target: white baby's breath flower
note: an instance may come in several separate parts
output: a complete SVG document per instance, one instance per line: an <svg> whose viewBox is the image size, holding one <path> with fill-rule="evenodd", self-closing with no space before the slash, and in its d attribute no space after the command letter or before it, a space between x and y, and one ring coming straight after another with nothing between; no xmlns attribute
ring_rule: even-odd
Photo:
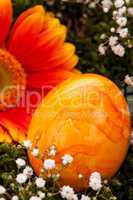
<svg viewBox="0 0 133 200"><path fill-rule="evenodd" d="M62 161L63 165L67 165L72 163L73 162L73 158L70 154L66 154L62 157Z"/></svg>
<svg viewBox="0 0 133 200"><path fill-rule="evenodd" d="M100 54L101 55L105 55L106 51L107 48L105 47L103 43L101 43L98 48L98 50Z"/></svg>
<svg viewBox="0 0 133 200"><path fill-rule="evenodd" d="M38 191L38 196L42 199L46 197L46 194L44 192L40 191Z"/></svg>
<svg viewBox="0 0 133 200"><path fill-rule="evenodd" d="M126 13L127 9L126 6L124 6L118 9L118 15L121 16Z"/></svg>
<svg viewBox="0 0 133 200"><path fill-rule="evenodd" d="M102 0L101 4L102 4L103 11L106 13L107 12L111 9L112 5L113 5L111 0Z"/></svg>
<svg viewBox="0 0 133 200"><path fill-rule="evenodd" d="M118 17L116 21L119 26L121 27L126 26L127 22L127 18L125 17Z"/></svg>
<svg viewBox="0 0 133 200"><path fill-rule="evenodd" d="M129 16L133 16L133 7L129 7L128 10L128 14Z"/></svg>
<svg viewBox="0 0 133 200"><path fill-rule="evenodd" d="M26 165L26 163L24 159L18 158L16 161L16 163L18 167L22 167Z"/></svg>
<svg viewBox="0 0 133 200"><path fill-rule="evenodd" d="M78 200L78 197L75 193L73 196L72 194L72 199L70 200Z"/></svg>
<svg viewBox="0 0 133 200"><path fill-rule="evenodd" d="M30 149L32 145L31 141L29 140L25 140L23 141L23 145L26 149Z"/></svg>
<svg viewBox="0 0 133 200"><path fill-rule="evenodd" d="M72 196L75 194L73 188L72 188L69 186L64 186L60 189L60 193L62 198L66 198L68 200L72 200Z"/></svg>
<svg viewBox="0 0 133 200"><path fill-rule="evenodd" d="M15 195L10 199L13 200L19 200L19 197L16 195Z"/></svg>
<svg viewBox="0 0 133 200"><path fill-rule="evenodd" d="M126 75L124 81L127 85L133 86L133 77L131 77L128 75Z"/></svg>
<svg viewBox="0 0 133 200"><path fill-rule="evenodd" d="M115 0L114 3L115 7L118 8L122 7L124 4L124 0Z"/></svg>
<svg viewBox="0 0 133 200"><path fill-rule="evenodd" d="M48 160L44 160L44 164L43 165L45 170L51 170L55 168L55 160L51 159L46 159Z"/></svg>
<svg viewBox="0 0 133 200"><path fill-rule="evenodd" d="M104 34L101 34L100 39L105 39L106 38L106 34L102 33Z"/></svg>
<svg viewBox="0 0 133 200"><path fill-rule="evenodd" d="M41 198L37 196L32 196L32 198L31 196L29 200L41 200Z"/></svg>
<svg viewBox="0 0 133 200"><path fill-rule="evenodd" d="M109 45L112 46L116 45L118 41L118 37L116 36L111 36L109 39Z"/></svg>
<svg viewBox="0 0 133 200"><path fill-rule="evenodd" d="M89 186L95 191L97 191L101 189L102 187L102 185L101 176L99 172L95 172L93 173L92 173L89 179Z"/></svg>
<svg viewBox="0 0 133 200"><path fill-rule="evenodd" d="M119 34L121 38L126 38L128 35L128 28L119 28L117 31Z"/></svg>
<svg viewBox="0 0 133 200"><path fill-rule="evenodd" d="M5 194L6 190L1 184L0 187L0 194Z"/></svg>
<svg viewBox="0 0 133 200"><path fill-rule="evenodd" d="M39 154L39 149L38 148L34 148L32 151L32 155L35 157L37 157Z"/></svg>
<svg viewBox="0 0 133 200"><path fill-rule="evenodd" d="M42 178L38 177L40 178L36 178L35 183L38 188L42 188L45 187L46 181Z"/></svg>
<svg viewBox="0 0 133 200"><path fill-rule="evenodd" d="M33 175L33 169L30 167L28 166L27 165L23 171L23 174L27 175L29 177Z"/></svg>
<svg viewBox="0 0 133 200"><path fill-rule="evenodd" d="M91 200L91 198L85 195L82 195L81 198L81 200Z"/></svg>
<svg viewBox="0 0 133 200"><path fill-rule="evenodd" d="M55 156L57 152L56 151L55 149L52 149L50 150L48 155L51 156Z"/></svg>
<svg viewBox="0 0 133 200"><path fill-rule="evenodd" d="M16 180L19 184L22 184L26 182L28 177L24 174L22 173L21 173L17 175Z"/></svg>
<svg viewBox="0 0 133 200"><path fill-rule="evenodd" d="M94 9L95 7L96 9L96 2L90 2L89 7L90 8Z"/></svg>
<svg viewBox="0 0 133 200"><path fill-rule="evenodd" d="M115 28L113 27L112 26L110 30L113 34L115 32Z"/></svg>
<svg viewBox="0 0 133 200"><path fill-rule="evenodd" d="M113 54L119 55L117 56L123 57L125 53L125 48L120 44L116 45L111 47L113 52L115 53Z"/></svg>

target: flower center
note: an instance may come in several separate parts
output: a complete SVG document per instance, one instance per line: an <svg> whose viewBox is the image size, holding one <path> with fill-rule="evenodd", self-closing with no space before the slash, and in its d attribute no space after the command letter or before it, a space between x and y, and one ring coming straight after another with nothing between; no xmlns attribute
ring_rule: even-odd
<svg viewBox="0 0 133 200"><path fill-rule="evenodd" d="M0 111L3 111L7 109L8 108L15 107L18 103L25 89L26 83L26 75L21 65L10 53L3 49L0 49Z"/></svg>

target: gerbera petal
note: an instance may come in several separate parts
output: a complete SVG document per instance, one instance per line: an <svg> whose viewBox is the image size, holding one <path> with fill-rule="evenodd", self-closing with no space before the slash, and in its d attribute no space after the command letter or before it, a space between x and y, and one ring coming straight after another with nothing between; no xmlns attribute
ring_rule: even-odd
<svg viewBox="0 0 133 200"><path fill-rule="evenodd" d="M63 44L66 37L66 27L60 24L59 20L49 13L42 12L43 8L41 6L37 9L33 8L22 14L18 19L13 29L11 39L10 37L8 49L23 65L26 71L38 71L41 69L46 69L58 67L62 66L65 68L73 68L78 60L75 54L75 47L71 44L67 43ZM72 60L72 62L69 61Z"/></svg>
<svg viewBox="0 0 133 200"><path fill-rule="evenodd" d="M22 13L18 18L15 23L12 30L12 34L14 34L15 31L22 22L29 16L34 14L35 13L39 12L44 13L45 11L42 6L38 5L36 6L35 6L32 8L30 8Z"/></svg>
<svg viewBox="0 0 133 200"><path fill-rule="evenodd" d="M37 33L41 31L43 27L44 19L43 14L44 16L44 12L36 12L31 15L30 15L20 24L16 22L16 23L15 27L18 27L16 28L14 28L12 32L11 37L9 41L9 51L17 57L17 51L24 53L23 52L23 51L26 47L27 43L29 43L31 44L35 42L36 39L37 41Z"/></svg>
<svg viewBox="0 0 133 200"><path fill-rule="evenodd" d="M33 56L31 60L28 61L32 61L28 64L31 66L32 66L32 71L35 70L33 71L43 70L47 70L53 68L59 68L71 69L76 65L78 61L78 57L74 54L76 49L74 45L70 43L65 43L59 48L58 48L53 52L49 51L49 48L48 49L45 45L45 52L41 57L38 51L38 54L36 51L36 55L35 57L32 55ZM49 46L49 44L47 45ZM36 59L37 58L39 59Z"/></svg>
<svg viewBox="0 0 133 200"><path fill-rule="evenodd" d="M72 77L73 76L80 74L77 71L79 70L74 71L70 71L62 69L55 69L57 70L52 70L46 71L30 74L27 76L27 83L28 87L35 88L50 89L58 84L63 81L67 79Z"/></svg>
<svg viewBox="0 0 133 200"><path fill-rule="evenodd" d="M28 127L31 117L31 113L27 112L26 106L25 108L21 107L15 107L17 108L10 109L6 111L2 112L0 112L0 142L9 142L14 141L21 142L26 136L27 131Z"/></svg>
<svg viewBox="0 0 133 200"><path fill-rule="evenodd" d="M4 41L5 41L7 35L9 31L10 26L12 18L12 5L11 0L0 0L0 46L2 46Z"/></svg>

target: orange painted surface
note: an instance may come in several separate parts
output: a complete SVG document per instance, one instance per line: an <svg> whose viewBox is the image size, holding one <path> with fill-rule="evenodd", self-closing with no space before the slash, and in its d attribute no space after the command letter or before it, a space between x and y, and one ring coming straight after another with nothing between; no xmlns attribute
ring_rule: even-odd
<svg viewBox="0 0 133 200"><path fill-rule="evenodd" d="M61 173L60 184L68 184L79 190L86 188L88 185L89 176L92 172L97 171L101 173L104 177L109 178L113 176L119 169L124 159L127 152L130 134L130 130L131 126L130 122L130 118L126 101L121 92L115 84L106 78L102 76L94 74L87 74L83 75L78 75L77 78L69 79L58 86L47 95L35 113L31 122L28 134L29 139L33 142L33 146L37 146L39 148L42 160L38 160L29 153L29 157L32 165L37 175L39 175L41 166L42 168L43 159L47 158L46 150L52 145L56 145L58 151L55 157L51 158L56 160L57 165L57 169L55 169ZM74 158L73 163L68 167L61 169L61 157L65 154L71 154ZM83 174L84 178L82 181L77 178L79 173Z"/></svg>

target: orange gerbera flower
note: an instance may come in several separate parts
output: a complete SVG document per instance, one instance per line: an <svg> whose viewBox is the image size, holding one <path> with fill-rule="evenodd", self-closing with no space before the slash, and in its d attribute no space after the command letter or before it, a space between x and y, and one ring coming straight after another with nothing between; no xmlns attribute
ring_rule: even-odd
<svg viewBox="0 0 133 200"><path fill-rule="evenodd" d="M31 108L35 109L43 96L49 89L65 79L66 79L75 73L73 70L74 66L77 64L78 58L75 54L75 48L72 44L64 42L66 37L66 27L60 24L60 21L50 13L45 11L42 6L39 5L29 9L21 14L18 18L10 31L10 27L12 19L12 4L11 0L0 0L0 142L20 141L25 137L31 116ZM41 93L43 88L43 94Z"/></svg>

